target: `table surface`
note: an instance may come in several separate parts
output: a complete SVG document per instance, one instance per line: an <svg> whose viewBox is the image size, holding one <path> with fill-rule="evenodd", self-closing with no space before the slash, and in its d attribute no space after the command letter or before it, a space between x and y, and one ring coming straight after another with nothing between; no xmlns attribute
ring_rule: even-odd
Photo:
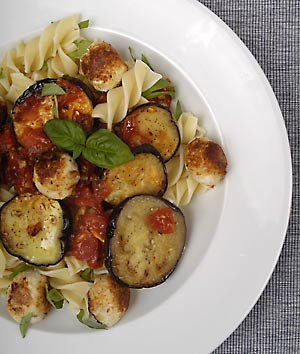
<svg viewBox="0 0 300 354"><path fill-rule="evenodd" d="M300 276L299 189L299 161L300 139L299 135L300 105L300 0L199 0L201 2L223 20L240 38L250 50L262 68L272 87L279 103L285 121L291 149L293 168L293 197L291 215L285 242L279 261L269 282L258 302L243 322L237 329L213 354L300 354Z"/></svg>

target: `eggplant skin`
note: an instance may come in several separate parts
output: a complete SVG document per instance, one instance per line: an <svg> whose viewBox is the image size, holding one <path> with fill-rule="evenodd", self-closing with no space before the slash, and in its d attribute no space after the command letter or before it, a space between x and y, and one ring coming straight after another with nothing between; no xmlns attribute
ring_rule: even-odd
<svg viewBox="0 0 300 354"><path fill-rule="evenodd" d="M17 195L2 206L0 210L0 239L8 253L27 263L39 266L47 266L57 264L63 257L67 249L68 243L68 237L72 231L72 228L67 209L56 200L50 199L41 194L33 194L27 193L25 194Z"/></svg>
<svg viewBox="0 0 300 354"><path fill-rule="evenodd" d="M168 201L160 197L149 195L139 195L127 199L117 207L113 211L110 217L106 237L106 255L105 264L110 274L114 277L123 285L133 288L148 288L156 286L166 281L175 269L183 253L185 247L186 231L185 219L183 214L180 209ZM173 215L175 227L173 233L161 233L152 228L148 221L149 215L154 212L165 208L170 209Z"/></svg>
<svg viewBox="0 0 300 354"><path fill-rule="evenodd" d="M179 148L181 141L180 133L177 124L173 118L171 111L158 103L150 102L140 105L135 108L119 123L115 127L116 134L132 149L143 144L150 144L159 152L165 162L169 161L176 153Z"/></svg>
<svg viewBox="0 0 300 354"><path fill-rule="evenodd" d="M132 151L135 156L134 160L132 160L119 166L103 171L102 180L106 182L111 187L111 191L105 199L106 202L114 206L118 205L125 199L132 196L140 194L151 194L161 196L165 193L168 183L166 167L162 158L158 151L152 146L148 144L144 144L133 149Z"/></svg>

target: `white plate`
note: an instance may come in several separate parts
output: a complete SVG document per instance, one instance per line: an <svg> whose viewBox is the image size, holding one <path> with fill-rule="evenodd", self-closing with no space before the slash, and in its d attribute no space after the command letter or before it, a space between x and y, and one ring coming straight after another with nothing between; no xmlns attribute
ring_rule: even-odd
<svg viewBox="0 0 300 354"><path fill-rule="evenodd" d="M154 289L134 292L130 309L122 321L110 331L93 331L81 326L71 313L54 311L47 319L29 329L26 339L21 339L17 325L10 320L2 306L0 310L0 334L1 352L38 354L54 352L75 353L90 352L115 353L119 350L134 354L145 353L208 353L218 346L241 322L260 296L275 266L283 244L288 221L291 198L291 163L288 141L283 119L276 100L268 82L259 66L246 48L228 27L197 1L185 0L178 1L160 0L143 1L55 0L48 1L28 0L22 3L17 0L4 0L2 4L2 17L0 23L0 45L4 46L45 27L49 22L74 13L80 13L83 20L89 18L93 27L101 30L88 32L109 40L117 48L126 51L128 45L133 46L137 53L144 53L158 71L170 76L177 86L179 97L184 107L199 115L210 136L223 145L229 160L229 171L225 181L212 191L196 198L186 210L189 234L186 252L174 275L164 284Z"/></svg>

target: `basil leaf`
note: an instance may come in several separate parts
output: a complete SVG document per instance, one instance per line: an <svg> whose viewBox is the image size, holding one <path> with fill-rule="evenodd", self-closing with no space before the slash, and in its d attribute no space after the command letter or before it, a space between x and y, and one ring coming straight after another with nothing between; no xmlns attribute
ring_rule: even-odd
<svg viewBox="0 0 300 354"><path fill-rule="evenodd" d="M179 100L177 100L176 107L175 116L176 120L178 120L183 112L182 109L181 104Z"/></svg>
<svg viewBox="0 0 300 354"><path fill-rule="evenodd" d="M135 55L134 52L133 48L129 46L128 49L132 60L135 61L137 60Z"/></svg>
<svg viewBox="0 0 300 354"><path fill-rule="evenodd" d="M84 148L86 139L86 134L79 124L72 121L65 119L51 119L44 124L44 130L52 142L58 147L69 152L73 152L73 157L76 158L79 156Z"/></svg>
<svg viewBox="0 0 300 354"><path fill-rule="evenodd" d="M87 52L88 48L92 43L92 41L86 40L81 40L78 44L78 49L72 52L68 53L69 57L73 58L74 59L81 59L82 56Z"/></svg>
<svg viewBox="0 0 300 354"><path fill-rule="evenodd" d="M78 23L79 30L80 29L88 28L89 26L89 20L84 20Z"/></svg>
<svg viewBox="0 0 300 354"><path fill-rule="evenodd" d="M85 314L83 309L81 309L77 316L76 316L79 321L80 322L90 328L95 329L107 329L107 327L101 323L97 321L94 317L90 315L86 318L85 319Z"/></svg>
<svg viewBox="0 0 300 354"><path fill-rule="evenodd" d="M60 291L54 288L49 290L48 285L46 282L45 286L46 294L46 298L47 300L51 305L57 309L61 309L63 306L64 298Z"/></svg>
<svg viewBox="0 0 300 354"><path fill-rule="evenodd" d="M105 129L100 129L89 136L86 142L86 148L82 151L83 155L86 159L94 164L99 167L107 168L111 168L122 164L133 159L134 156L128 146L120 139L113 133Z"/></svg>
<svg viewBox="0 0 300 354"><path fill-rule="evenodd" d="M66 94L65 90L57 84L54 82L50 82L52 83L45 83L42 89L42 96L58 95L62 95Z"/></svg>
<svg viewBox="0 0 300 354"><path fill-rule="evenodd" d="M175 89L172 83L164 79L160 79L152 86L148 89L143 92L142 91L142 96L147 99L149 99L157 97L161 95L169 95L173 98L175 98Z"/></svg>
<svg viewBox="0 0 300 354"><path fill-rule="evenodd" d="M20 325L19 324L21 335L22 333L22 337L25 338L29 325L31 321L32 316L33 318L33 313L31 312L21 318Z"/></svg>
<svg viewBox="0 0 300 354"><path fill-rule="evenodd" d="M94 278L94 274L92 269L91 268L87 268L81 273L80 277L84 280L88 282L93 282Z"/></svg>
<svg viewBox="0 0 300 354"><path fill-rule="evenodd" d="M153 69L150 64L147 58L143 53L141 56L141 59L152 71Z"/></svg>
<svg viewBox="0 0 300 354"><path fill-rule="evenodd" d="M14 277L20 273L29 269L33 267L33 266L26 264L24 264L18 268L8 276L9 279L13 279Z"/></svg>

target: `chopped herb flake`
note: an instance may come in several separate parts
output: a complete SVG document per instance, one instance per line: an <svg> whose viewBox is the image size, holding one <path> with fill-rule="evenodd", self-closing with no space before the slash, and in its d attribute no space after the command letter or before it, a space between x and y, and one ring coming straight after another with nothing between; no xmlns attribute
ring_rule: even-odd
<svg viewBox="0 0 300 354"><path fill-rule="evenodd" d="M63 306L64 298L60 291L54 288L49 290L48 284L47 283L45 284L46 296L47 300L51 305L57 309L61 309Z"/></svg>
<svg viewBox="0 0 300 354"><path fill-rule="evenodd" d="M147 99L149 99L157 97L163 95L169 95L173 98L175 98L175 89L172 83L167 80L163 79L161 79L158 81L151 87L147 90L142 93L142 96Z"/></svg>
<svg viewBox="0 0 300 354"><path fill-rule="evenodd" d="M89 26L89 20L84 20L78 23L79 30L80 29L88 28Z"/></svg>
<svg viewBox="0 0 300 354"><path fill-rule="evenodd" d="M94 274L92 269L91 268L87 268L81 273L80 277L84 280L88 282L93 282Z"/></svg>
<svg viewBox="0 0 300 354"><path fill-rule="evenodd" d="M33 313L31 312L21 318L20 325L20 331L22 335L23 338L25 338L29 325L33 316Z"/></svg>
<svg viewBox="0 0 300 354"><path fill-rule="evenodd" d="M175 116L176 120L178 120L183 112L182 109L181 104L179 100L177 100L176 107Z"/></svg>
<svg viewBox="0 0 300 354"><path fill-rule="evenodd" d="M83 309L81 309L79 313L77 315L77 319L83 324L93 329L107 329L107 327L101 323L96 320L90 313L88 317L86 317Z"/></svg>
<svg viewBox="0 0 300 354"><path fill-rule="evenodd" d="M86 40L81 40L78 44L78 49L77 49L74 51L67 54L73 59L81 59L82 56L87 52L88 48L92 43L92 41Z"/></svg>
<svg viewBox="0 0 300 354"><path fill-rule="evenodd" d="M18 268L14 271L8 276L9 279L13 279L14 277L20 273L29 269L33 267L32 266L28 264L24 264Z"/></svg>
<svg viewBox="0 0 300 354"><path fill-rule="evenodd" d="M50 82L52 83L45 83L42 89L42 96L58 95L62 95L66 94L65 90L54 82Z"/></svg>

